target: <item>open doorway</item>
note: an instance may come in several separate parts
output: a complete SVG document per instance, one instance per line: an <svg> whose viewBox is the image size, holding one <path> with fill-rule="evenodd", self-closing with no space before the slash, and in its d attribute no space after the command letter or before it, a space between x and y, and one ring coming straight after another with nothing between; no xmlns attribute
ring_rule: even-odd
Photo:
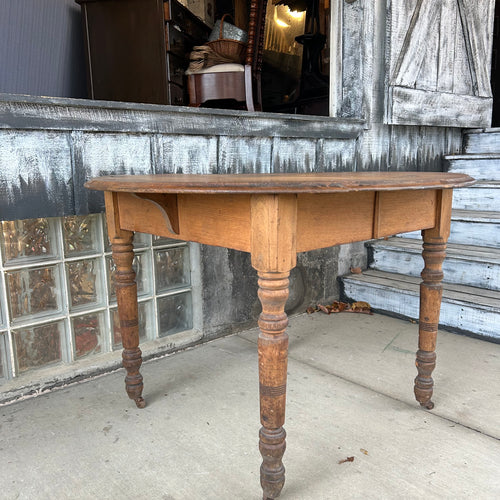
<svg viewBox="0 0 500 500"><path fill-rule="evenodd" d="M329 115L329 46L330 4L329 0L268 0L265 26L265 38L263 51L262 89L263 109L268 111L312 115Z"/></svg>

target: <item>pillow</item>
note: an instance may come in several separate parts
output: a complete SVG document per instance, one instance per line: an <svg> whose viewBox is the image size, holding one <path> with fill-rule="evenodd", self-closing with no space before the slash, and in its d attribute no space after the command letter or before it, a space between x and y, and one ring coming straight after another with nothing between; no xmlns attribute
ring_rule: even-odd
<svg viewBox="0 0 500 500"><path fill-rule="evenodd" d="M224 72L244 72L244 66L240 64L232 63L223 63L225 64L220 64L207 68L198 71L194 71L186 70L185 75L195 74L215 73Z"/></svg>

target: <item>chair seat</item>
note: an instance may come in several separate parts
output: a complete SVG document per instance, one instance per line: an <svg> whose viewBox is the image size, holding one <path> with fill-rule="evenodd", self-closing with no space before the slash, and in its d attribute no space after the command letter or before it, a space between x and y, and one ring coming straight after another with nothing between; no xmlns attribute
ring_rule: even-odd
<svg viewBox="0 0 500 500"><path fill-rule="evenodd" d="M220 64L207 68L201 70L195 71L186 70L185 75L201 74L214 73L237 72L244 72L244 66L240 64L234 63L223 63L225 64Z"/></svg>

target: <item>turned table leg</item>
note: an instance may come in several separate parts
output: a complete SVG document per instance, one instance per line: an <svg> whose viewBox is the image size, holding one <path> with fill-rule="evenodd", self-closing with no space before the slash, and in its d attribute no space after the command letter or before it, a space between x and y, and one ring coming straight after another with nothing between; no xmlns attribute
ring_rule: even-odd
<svg viewBox="0 0 500 500"><path fill-rule="evenodd" d="M285 330L288 323L287 315L284 310L285 304L288 297L289 273L267 273L259 272L259 289L258 293L262 306L262 312L259 319L260 334L258 340L260 402L260 414L262 427L259 434L259 447L263 460L261 468L261 485L263 489L265 500L278 497L283 487L285 479L285 470L282 460L286 445L285 440L286 434L283 427L285 415L287 364L288 336Z"/></svg>
<svg viewBox="0 0 500 500"><path fill-rule="evenodd" d="M446 242L441 238L429 238L426 231L423 231L423 255L425 266L421 274L423 281L420 286L419 342L419 347L416 357L416 363L418 374L415 380L414 392L417 400L425 408L432 409L435 405L431 400L433 389L433 380L431 375L435 367L436 357L435 351L442 295L442 281L443 277L442 266L446 251Z"/></svg>
<svg viewBox="0 0 500 500"><path fill-rule="evenodd" d="M258 271L258 295L262 305L262 312L258 321L260 329L258 344L259 366L260 408L261 429L259 435L259 447L263 460L260 473L264 500L276 499L284 486L285 470L282 460L286 445L285 440L286 434L283 427L285 416L288 341L285 330L288 323L285 306L289 293L289 274L296 264L296 245L295 241L297 209L297 196L288 194L278 195L254 195L251 199L251 250L252 266Z"/></svg>
<svg viewBox="0 0 500 500"><path fill-rule="evenodd" d="M422 254L425 265L421 275L423 280L420 286L419 341L416 357L416 365L418 374L415 380L414 390L415 396L420 405L430 410L435 406L431 399L433 392L433 382L432 375L436 362L436 343L443 288L442 284L443 276L442 266L446 253L446 244L450 229L450 224L452 193L451 189L439 192L438 198L436 224L434 228L422 231L423 241L423 250Z"/></svg>
<svg viewBox="0 0 500 500"><path fill-rule="evenodd" d="M133 248L133 232L121 230L118 235L111 236L112 256L116 267L115 276L115 284L123 348L122 357L124 366L127 372L125 380L127 395L134 400L138 408L145 408L145 401L142 396L143 384L142 376L139 371L142 361L141 351L139 347L139 337L137 291L137 286L135 280L135 273L132 267L134 257Z"/></svg>

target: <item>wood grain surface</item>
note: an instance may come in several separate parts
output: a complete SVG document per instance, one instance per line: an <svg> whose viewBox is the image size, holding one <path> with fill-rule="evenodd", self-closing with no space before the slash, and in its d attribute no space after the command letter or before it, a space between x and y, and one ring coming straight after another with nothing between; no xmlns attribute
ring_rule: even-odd
<svg viewBox="0 0 500 500"><path fill-rule="evenodd" d="M84 185L90 189L118 192L165 193L264 193L315 193L330 192L404 190L442 188L452 188L471 185L475 181L468 175L436 172L346 172L342 173L269 174L250 174L226 175L210 174L206 175L186 174L104 176L90 180Z"/></svg>

